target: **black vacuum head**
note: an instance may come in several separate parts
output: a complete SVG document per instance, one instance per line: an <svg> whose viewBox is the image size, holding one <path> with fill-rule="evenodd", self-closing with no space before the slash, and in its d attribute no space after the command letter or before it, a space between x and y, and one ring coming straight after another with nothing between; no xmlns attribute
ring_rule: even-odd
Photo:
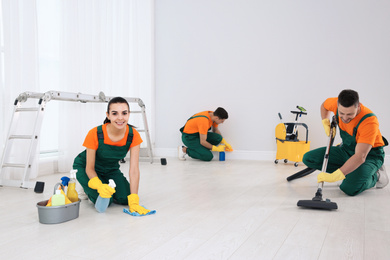
<svg viewBox="0 0 390 260"><path fill-rule="evenodd" d="M303 207L318 209L328 209L326 210L338 209L337 203L333 202L332 202L329 200L325 200L318 201L320 200L299 200L296 206Z"/></svg>

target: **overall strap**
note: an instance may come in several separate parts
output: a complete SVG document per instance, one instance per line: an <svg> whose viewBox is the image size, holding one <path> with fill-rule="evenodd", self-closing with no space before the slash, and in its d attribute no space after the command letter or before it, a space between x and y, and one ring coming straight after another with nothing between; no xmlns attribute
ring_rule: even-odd
<svg viewBox="0 0 390 260"><path fill-rule="evenodd" d="M126 142L131 144L133 140L133 130L131 126L131 125L128 124L129 131L128 133L127 140ZM102 128L102 125L101 125L97 127L97 132L98 140L104 140L104 136Z"/></svg>
<svg viewBox="0 0 390 260"><path fill-rule="evenodd" d="M369 117L373 116L377 117L376 116L374 113L370 113L368 114L367 114L363 117L362 118L359 122L358 124L354 129L354 135L356 135L357 131L358 128L361 122L365 120L365 119ZM382 139L384 143L384 144L383 148L384 147L388 145L388 143L387 139L383 136L382 135ZM375 149L374 147L373 149Z"/></svg>
<svg viewBox="0 0 390 260"><path fill-rule="evenodd" d="M127 143L130 143L131 144L133 140L133 130L132 126L128 124L129 130L127 139Z"/></svg>
<svg viewBox="0 0 390 260"><path fill-rule="evenodd" d="M199 115L197 116L193 116L188 119L187 122L192 119L196 118L203 117L209 120L209 118L207 116L203 115ZM179 131L183 133L185 133L183 131L185 126L183 126Z"/></svg>
<svg viewBox="0 0 390 260"><path fill-rule="evenodd" d="M357 132L357 130L360 124L367 118L372 116L376 116L375 115L374 113L371 113L364 115L361 119L357 125L354 129L353 131L353 135L355 136Z"/></svg>
<svg viewBox="0 0 390 260"><path fill-rule="evenodd" d="M203 117L207 119L209 119L207 116L203 115L197 115L199 116L194 116L190 117L187 121L188 121L195 118Z"/></svg>
<svg viewBox="0 0 390 260"><path fill-rule="evenodd" d="M387 146L389 144L387 140L383 135L382 138L384 142L385 145L383 146Z"/></svg>
<svg viewBox="0 0 390 260"><path fill-rule="evenodd" d="M99 125L97 128L97 132L98 140L102 140L103 139L104 141L104 136L102 128L102 125Z"/></svg>

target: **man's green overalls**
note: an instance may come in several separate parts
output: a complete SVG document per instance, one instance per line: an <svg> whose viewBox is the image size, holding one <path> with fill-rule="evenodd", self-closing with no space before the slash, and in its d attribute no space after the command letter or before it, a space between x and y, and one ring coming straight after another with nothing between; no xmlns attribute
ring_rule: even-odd
<svg viewBox="0 0 390 260"><path fill-rule="evenodd" d="M341 184L340 189L348 195L353 196L358 194L367 189L374 187L377 181L377 171L383 164L385 155L384 152L383 147L376 147L371 149L366 158L366 161L355 170L347 175ZM340 168L351 156L355 154L356 140L356 135L359 125L367 118L371 116L376 116L372 113L370 113L362 117L362 118L354 129L352 136L339 128L342 141L342 145L338 146L332 146L330 150L327 168L326 172L331 173ZM303 158L304 164L310 168L321 170L322 168L323 160L326 147L322 147L306 153ZM386 139L382 137L386 147L388 143ZM338 124L339 122L338 110L336 116Z"/></svg>
<svg viewBox="0 0 390 260"><path fill-rule="evenodd" d="M116 185L115 189L116 191L110 201L119 204L127 205L128 203L127 196L130 195L130 188L129 183L124 175L119 169L120 168L119 161L125 157L132 142L133 136L133 131L131 126L129 126L129 131L126 144L125 146L115 146L104 144L104 136L101 124L97 128L97 132L99 145L96 151L95 170L100 180L108 185L109 179L113 179ZM95 203L99 195L97 191L88 187L89 178L86 173L86 149L74 159L73 169L78 169L76 177L87 195L92 202Z"/></svg>
<svg viewBox="0 0 390 260"><path fill-rule="evenodd" d="M205 161L210 161L214 158L213 157L212 151L200 144L200 137L199 133L188 134L183 132L184 126L179 130L182 134L182 140L185 145L186 145L187 149L187 154L191 157L195 159L199 159ZM218 145L222 140L222 136L219 134L212 132L208 132L206 141L213 145ZM194 116L188 119L187 122L192 119L194 118L203 117L208 120L210 119L206 116L202 115L197 115L199 116Z"/></svg>

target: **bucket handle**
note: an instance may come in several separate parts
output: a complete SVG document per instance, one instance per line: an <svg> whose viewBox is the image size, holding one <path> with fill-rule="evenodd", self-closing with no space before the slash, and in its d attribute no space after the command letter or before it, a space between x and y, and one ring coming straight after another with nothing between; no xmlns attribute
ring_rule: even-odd
<svg viewBox="0 0 390 260"><path fill-rule="evenodd" d="M64 185L60 184L62 183L57 183L56 185L55 183L53 194L57 193L56 192L57 189L58 191L58 186L61 186L62 191L64 191Z"/></svg>

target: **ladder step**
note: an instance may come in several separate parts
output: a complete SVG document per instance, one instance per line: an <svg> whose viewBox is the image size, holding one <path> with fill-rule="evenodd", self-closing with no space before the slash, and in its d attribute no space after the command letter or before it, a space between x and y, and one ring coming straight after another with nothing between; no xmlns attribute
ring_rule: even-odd
<svg viewBox="0 0 390 260"><path fill-rule="evenodd" d="M30 139L30 140L34 138L34 135L12 135L8 138L11 139Z"/></svg>
<svg viewBox="0 0 390 260"><path fill-rule="evenodd" d="M15 112L28 112L35 111L39 111L39 107L33 107L29 108L19 108L15 109Z"/></svg>
<svg viewBox="0 0 390 260"><path fill-rule="evenodd" d="M4 168L6 167L21 168L25 168L25 164L8 163L5 163L1 166Z"/></svg>
<svg viewBox="0 0 390 260"><path fill-rule="evenodd" d="M132 111L129 113L142 113L142 111Z"/></svg>

